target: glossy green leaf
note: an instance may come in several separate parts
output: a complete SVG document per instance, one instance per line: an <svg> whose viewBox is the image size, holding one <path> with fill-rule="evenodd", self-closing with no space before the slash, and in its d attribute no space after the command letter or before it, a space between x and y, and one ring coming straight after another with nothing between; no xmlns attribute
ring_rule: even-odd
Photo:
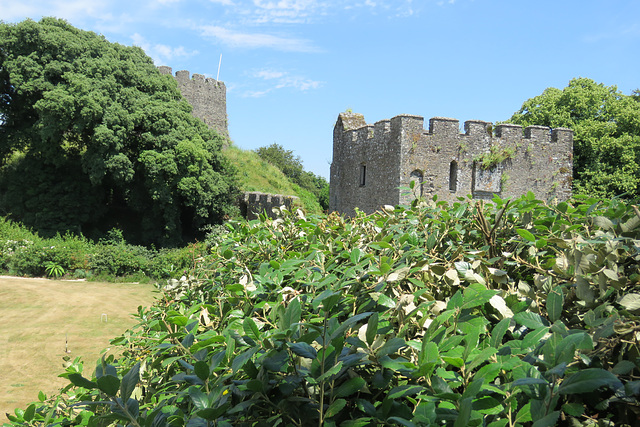
<svg viewBox="0 0 640 427"><path fill-rule="evenodd" d="M545 321L539 314L527 311L518 313L514 314L514 319L518 323L527 327L527 328L534 329L542 328L548 326L548 322Z"/></svg>
<svg viewBox="0 0 640 427"><path fill-rule="evenodd" d="M119 389L120 385L120 379L111 375L104 375L96 380L99 389L106 394L111 397L115 397Z"/></svg>
<svg viewBox="0 0 640 427"><path fill-rule="evenodd" d="M399 350L407 346L407 345L403 338L395 337L386 341L376 352L376 356L379 357L386 355L395 354Z"/></svg>
<svg viewBox="0 0 640 427"><path fill-rule="evenodd" d="M93 389L99 387L96 383L84 378L81 374L75 373L68 375L68 379L76 386L81 387L88 389Z"/></svg>
<svg viewBox="0 0 640 427"><path fill-rule="evenodd" d="M495 348L499 348L502 346L502 342L505 334L509 327L511 319L506 318L503 319L492 329L491 334L490 345Z"/></svg>
<svg viewBox="0 0 640 427"><path fill-rule="evenodd" d="M205 362L203 361L199 361L194 364L194 372L202 381L206 381L209 377L210 371L209 365Z"/></svg>
<svg viewBox="0 0 640 427"><path fill-rule="evenodd" d="M291 350L296 355L310 359L316 359L317 355L316 349L309 344L302 342L295 343L287 342L287 345Z"/></svg>
<svg viewBox="0 0 640 427"><path fill-rule="evenodd" d="M241 369L251 358L259 349L259 347L255 347L245 351L234 357L231 366L234 373Z"/></svg>
<svg viewBox="0 0 640 427"><path fill-rule="evenodd" d="M532 378L528 377L526 378L521 378L516 380L511 384L514 386L535 385L541 384L546 385L550 382L541 378Z"/></svg>
<svg viewBox="0 0 640 427"><path fill-rule="evenodd" d="M23 418L26 422L30 422L34 419L35 415L36 405L32 404L27 407L28 408L24 411Z"/></svg>
<svg viewBox="0 0 640 427"><path fill-rule="evenodd" d="M472 398L465 398L460 401L458 415L454 423L454 427L468 427L471 416L472 408Z"/></svg>
<svg viewBox="0 0 640 427"><path fill-rule="evenodd" d="M403 418L395 416L387 418L387 422L408 427L414 427L417 425L412 422L404 418Z"/></svg>
<svg viewBox="0 0 640 427"><path fill-rule="evenodd" d="M348 397L355 393L359 391L366 385L366 381L360 377L351 378L342 384L336 389L334 393L336 397Z"/></svg>
<svg viewBox="0 0 640 427"><path fill-rule="evenodd" d="M546 307L550 322L554 322L560 319L562 315L564 300L563 290L561 286L556 286L551 290L547 296Z"/></svg>
<svg viewBox="0 0 640 427"><path fill-rule="evenodd" d="M608 371L598 368L588 368L579 371L570 376L563 381L558 389L559 394L578 394L591 392L605 386L614 389L622 388L622 383L615 375Z"/></svg>
<svg viewBox="0 0 640 427"><path fill-rule="evenodd" d="M375 340L378 330L378 321L379 317L377 311L369 317L367 325L366 334L366 340L368 345L371 346Z"/></svg>
<svg viewBox="0 0 640 427"><path fill-rule="evenodd" d="M524 239L530 242L535 242L535 236L529 231L525 229L517 229L516 232Z"/></svg>
<svg viewBox="0 0 640 427"><path fill-rule="evenodd" d="M554 411L549 414L533 423L531 427L553 427L557 425L557 422L560 415L560 411Z"/></svg>
<svg viewBox="0 0 640 427"><path fill-rule="evenodd" d="M403 386L398 386L391 389L387 394L387 398L392 399L398 399L407 396L412 396L422 392L426 389L422 386L416 385L401 385Z"/></svg>
<svg viewBox="0 0 640 427"><path fill-rule="evenodd" d="M349 317L343 322L340 325L330 336L329 341L331 341L335 338L343 335L346 331L354 326L354 324L368 317L373 313L369 312L364 312L366 313L361 313L354 316Z"/></svg>
<svg viewBox="0 0 640 427"><path fill-rule="evenodd" d="M528 402L524 405L523 405L517 413L515 419L516 422L521 423L531 422L532 420L531 409L531 404L532 403Z"/></svg>
<svg viewBox="0 0 640 427"><path fill-rule="evenodd" d="M140 362L137 362L123 377L120 386L120 397L123 401L127 401L130 397L133 392L139 381L140 367Z"/></svg>
<svg viewBox="0 0 640 427"><path fill-rule="evenodd" d="M345 399L336 399L328 408L324 415L326 420L326 418L330 418L336 415L345 407L347 403Z"/></svg>
<svg viewBox="0 0 640 427"><path fill-rule="evenodd" d="M478 411L482 414L489 415L498 415L502 413L505 409L501 401L493 397L489 396L483 396L475 399L473 401L472 407L474 411Z"/></svg>
<svg viewBox="0 0 640 427"><path fill-rule="evenodd" d="M319 376L316 380L318 382L324 381L334 375L338 374L342 368L343 363L344 362L340 361L335 365L333 366L323 374Z"/></svg>
<svg viewBox="0 0 640 427"><path fill-rule="evenodd" d="M482 388L483 383L483 379L478 379L480 380L473 380L465 389L462 395L462 399L469 398L473 398L479 393Z"/></svg>
<svg viewBox="0 0 640 427"><path fill-rule="evenodd" d="M188 389L188 394L196 408L200 410L209 408L210 404L208 396L198 387L193 386Z"/></svg>

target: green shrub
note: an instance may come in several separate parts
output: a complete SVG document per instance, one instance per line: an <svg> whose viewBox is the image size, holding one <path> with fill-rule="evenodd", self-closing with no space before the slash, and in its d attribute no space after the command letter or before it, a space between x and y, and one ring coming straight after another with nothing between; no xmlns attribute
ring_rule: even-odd
<svg viewBox="0 0 640 427"><path fill-rule="evenodd" d="M7 253L6 268L11 275L41 276L45 276L45 266L44 264L47 259L45 251L45 247L42 240L33 241L26 240L19 242L10 242L10 246L13 250Z"/></svg>
<svg viewBox="0 0 640 427"><path fill-rule="evenodd" d="M89 268L96 274L105 274L111 276L127 276L142 273L148 270L152 262L154 252L144 247L125 244L111 245L113 244L96 244L89 260Z"/></svg>
<svg viewBox="0 0 640 427"><path fill-rule="evenodd" d="M283 219L230 223L230 232L188 280L173 282L162 303L138 314L142 325L111 342L122 347L123 357L118 361L112 356L99 362L95 372L84 374L77 364L67 369L69 399L46 398L9 418L15 426L25 422L73 424L202 425L480 426L532 426L583 425L597 418L599 425L634 425L640 390L636 319L640 311L640 211L618 200L583 199L549 206L529 195L513 201L437 203L432 207L399 207L347 220L338 215L305 217L297 213L286 213Z"/></svg>
<svg viewBox="0 0 640 427"><path fill-rule="evenodd" d="M206 243L195 243L182 248L170 249L162 249L157 252L148 268L148 274L153 277L161 279L170 278L174 278L191 275L196 268L202 263L203 257L208 252Z"/></svg>

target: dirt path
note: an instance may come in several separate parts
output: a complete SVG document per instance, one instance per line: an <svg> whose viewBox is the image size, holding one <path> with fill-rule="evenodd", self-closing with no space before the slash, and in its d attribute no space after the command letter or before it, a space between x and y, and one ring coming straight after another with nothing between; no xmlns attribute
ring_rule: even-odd
<svg viewBox="0 0 640 427"><path fill-rule="evenodd" d="M84 374L90 377L103 350L108 347L109 341L137 323L132 314L137 313L137 306L150 306L158 294L153 285L99 283L74 281L57 281L35 278L20 278L0 276L0 385L0 423L6 421L5 412L13 413L14 408L25 409L30 402L37 400L40 389L49 396L69 382L56 376L64 372L63 357L67 355L73 358L80 356L84 362ZM65 340L68 340L69 353L65 353Z"/></svg>

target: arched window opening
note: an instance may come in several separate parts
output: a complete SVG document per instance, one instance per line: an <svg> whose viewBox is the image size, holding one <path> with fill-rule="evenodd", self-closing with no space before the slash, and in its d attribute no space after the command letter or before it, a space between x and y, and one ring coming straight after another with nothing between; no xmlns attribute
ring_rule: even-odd
<svg viewBox="0 0 640 427"><path fill-rule="evenodd" d="M412 190L413 194L417 197L422 197L423 195L423 174L422 172L418 170L414 170L410 175L410 181L415 183L412 186Z"/></svg>
<svg viewBox="0 0 640 427"><path fill-rule="evenodd" d="M365 165L364 163L360 165L359 185L362 187L365 186L366 182L366 163Z"/></svg>
<svg viewBox="0 0 640 427"><path fill-rule="evenodd" d="M450 164L449 185L449 189L452 193L457 191L457 184L458 166L456 161L452 161Z"/></svg>

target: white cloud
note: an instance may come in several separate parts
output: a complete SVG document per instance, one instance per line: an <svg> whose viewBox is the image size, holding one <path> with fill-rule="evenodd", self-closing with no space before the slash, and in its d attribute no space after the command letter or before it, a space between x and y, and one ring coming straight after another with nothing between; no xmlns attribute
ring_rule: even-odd
<svg viewBox="0 0 640 427"><path fill-rule="evenodd" d="M258 0L253 0L255 19L256 22L300 23L309 20L311 16L316 14L321 11L326 7L326 2L322 2L311 0L280 0L276 1Z"/></svg>
<svg viewBox="0 0 640 427"><path fill-rule="evenodd" d="M271 89L267 89L269 90L259 91L246 91L243 95L243 97L252 98L256 98L261 97L265 95L270 92L271 92Z"/></svg>
<svg viewBox="0 0 640 427"><path fill-rule="evenodd" d="M198 51L187 51L183 46L173 47L161 44L150 44L144 37L137 33L135 33L132 37L133 44L142 48L146 54L153 58L155 65L164 65L171 62L174 58L181 57L189 57L198 54Z"/></svg>
<svg viewBox="0 0 640 427"><path fill-rule="evenodd" d="M261 90L249 91L245 92L243 96L248 97L260 97L278 89L291 88L300 91L306 91L320 88L324 82L316 81L299 76L293 75L287 72L266 69L264 70L255 71L251 76L266 81L272 85L268 88Z"/></svg>
<svg viewBox="0 0 640 427"><path fill-rule="evenodd" d="M263 78L263 79L268 80L272 79L281 78L285 76L285 73L283 72L268 70L264 70L254 73L255 78L256 77Z"/></svg>
<svg viewBox="0 0 640 427"><path fill-rule="evenodd" d="M310 52L317 51L317 48L313 47L309 41L302 39L289 38L272 35L271 34L238 32L230 29L219 26L205 26L200 29L203 36L216 38L221 42L232 47L245 48L270 48L285 51Z"/></svg>

